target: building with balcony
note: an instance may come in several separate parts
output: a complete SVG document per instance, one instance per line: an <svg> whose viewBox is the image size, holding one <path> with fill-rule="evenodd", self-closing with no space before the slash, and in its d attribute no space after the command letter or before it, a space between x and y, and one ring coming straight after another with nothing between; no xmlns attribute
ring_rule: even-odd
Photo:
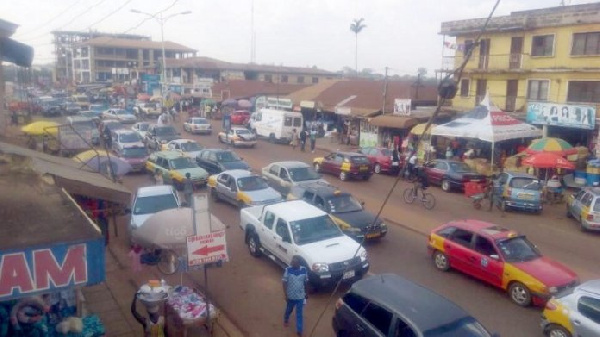
<svg viewBox="0 0 600 337"><path fill-rule="evenodd" d="M469 110L479 103L488 92L494 104L507 111L526 114L529 122L542 125L546 134L553 130L574 141L582 135L577 131L594 129L597 106L600 102L600 3L582 4L516 12L506 16L492 18L479 43L474 44L474 40L481 30L486 19L469 19L442 23L440 33L445 37L456 37L456 43L451 45L456 49L455 55L443 57L449 72L461 65L470 48L474 50L465 68L453 106L461 110ZM564 126L572 130L570 136ZM555 128L563 126L562 130Z"/></svg>

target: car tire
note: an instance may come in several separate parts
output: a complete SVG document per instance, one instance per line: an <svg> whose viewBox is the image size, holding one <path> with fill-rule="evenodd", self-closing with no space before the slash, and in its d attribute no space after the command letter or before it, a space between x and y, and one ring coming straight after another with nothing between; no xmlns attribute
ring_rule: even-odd
<svg viewBox="0 0 600 337"><path fill-rule="evenodd" d="M381 172L381 165L378 163L377 162L374 166L374 171L376 174L380 174Z"/></svg>
<svg viewBox="0 0 600 337"><path fill-rule="evenodd" d="M446 192L450 192L451 190L451 186L449 180L443 178L441 186L443 191Z"/></svg>
<svg viewBox="0 0 600 337"><path fill-rule="evenodd" d="M339 175L339 179L342 181L347 181L348 179L348 174L346 172L342 171L341 171Z"/></svg>
<svg viewBox="0 0 600 337"><path fill-rule="evenodd" d="M248 235L248 243L247 241L249 251L252 256L256 257L260 257L261 255L260 246L260 242L258 237L256 233L252 232L251 231Z"/></svg>
<svg viewBox="0 0 600 337"><path fill-rule="evenodd" d="M523 307L527 307L531 305L532 299L531 293L529 289L523 284L519 282L514 282L510 284L508 289L508 293L511 300L516 304Z"/></svg>
<svg viewBox="0 0 600 337"><path fill-rule="evenodd" d="M545 336L552 337L572 337L571 333L567 330L561 326L556 324L551 324L544 330Z"/></svg>
<svg viewBox="0 0 600 337"><path fill-rule="evenodd" d="M316 172L319 173L320 173L320 164L318 163L314 163L313 166Z"/></svg>
<svg viewBox="0 0 600 337"><path fill-rule="evenodd" d="M588 231L588 230L585 226L581 220L580 223L580 231L584 233Z"/></svg>
<svg viewBox="0 0 600 337"><path fill-rule="evenodd" d="M440 271L448 271L450 268L450 264L447 255L440 251L435 251L432 256L432 258L435 268Z"/></svg>

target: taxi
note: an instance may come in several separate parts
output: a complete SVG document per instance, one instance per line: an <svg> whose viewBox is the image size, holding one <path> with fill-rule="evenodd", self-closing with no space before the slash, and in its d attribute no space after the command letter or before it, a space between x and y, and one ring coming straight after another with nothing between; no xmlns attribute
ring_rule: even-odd
<svg viewBox="0 0 600 337"><path fill-rule="evenodd" d="M339 179L343 181L347 180L350 178L361 178L364 180L369 180L373 173L373 165L365 155L354 152L350 152L336 151L324 157L318 157L313 159L313 168L319 173L327 173L335 175L338 175Z"/></svg>
<svg viewBox="0 0 600 337"><path fill-rule="evenodd" d="M541 326L545 335L549 337L600 336L600 280L591 280L585 282L576 288L561 292L555 296L547 303L542 315L542 319Z"/></svg>
<svg viewBox="0 0 600 337"><path fill-rule="evenodd" d="M446 271L452 268L481 280L506 291L513 302L521 306L527 306L531 305L542 306L549 300L551 296L561 291L577 286L579 282L577 275L567 267L541 254L536 247L523 236L512 230L507 229L494 224L476 220L457 220L445 224L433 230L428 237L428 251L432 258L435 268L441 271Z"/></svg>
<svg viewBox="0 0 600 337"><path fill-rule="evenodd" d="M191 179L195 187L202 187L206 185L208 177L207 171L197 165L193 160L177 151L159 151L151 154L146 162L145 167L146 171L150 174L155 174L156 170L159 170L162 174L163 180L165 184L171 184L178 189L182 189L187 173L190 173Z"/></svg>
<svg viewBox="0 0 600 337"><path fill-rule="evenodd" d="M583 188L578 192L569 196L567 202L567 211L566 213L567 217L576 219L579 222L581 231L600 231L600 187L590 187L588 188Z"/></svg>
<svg viewBox="0 0 600 337"><path fill-rule="evenodd" d="M224 201L232 204L240 208L248 206L254 206L271 204L283 201L281 194L267 185L266 181L260 176L243 169L224 170L222 173L209 176L207 185L210 191L211 198L216 201Z"/></svg>

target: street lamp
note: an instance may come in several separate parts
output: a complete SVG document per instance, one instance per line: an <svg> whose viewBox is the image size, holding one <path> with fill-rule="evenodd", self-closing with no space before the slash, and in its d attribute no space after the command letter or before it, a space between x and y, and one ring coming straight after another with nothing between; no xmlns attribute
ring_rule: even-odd
<svg viewBox="0 0 600 337"><path fill-rule="evenodd" d="M163 11L153 14L141 11L135 9L131 9L131 12L144 15L150 18L154 19L160 24L161 32L162 59L162 77L161 94L163 101L163 106L166 92L165 88L166 76L166 60L164 42L164 24L170 19L176 16L181 15L186 15L192 13L191 11L187 11L176 13L163 17Z"/></svg>

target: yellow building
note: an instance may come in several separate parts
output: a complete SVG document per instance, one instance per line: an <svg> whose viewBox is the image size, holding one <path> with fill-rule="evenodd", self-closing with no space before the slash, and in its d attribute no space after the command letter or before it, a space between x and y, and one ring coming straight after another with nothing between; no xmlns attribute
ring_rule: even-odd
<svg viewBox="0 0 600 337"><path fill-rule="evenodd" d="M474 48L472 55L465 68L453 106L459 110L471 110L488 92L493 103L503 110L520 114L533 124L543 125L545 133L567 128L563 133L594 129L597 106L600 102L600 3L565 6L517 12L513 12L508 16L494 17L477 45L473 43L487 19L470 19L441 23L441 33L446 41L456 38L454 43L445 43L445 53L455 48L455 55L443 57L448 72L461 66L469 48ZM591 142L591 137L584 139L580 137L579 141Z"/></svg>

